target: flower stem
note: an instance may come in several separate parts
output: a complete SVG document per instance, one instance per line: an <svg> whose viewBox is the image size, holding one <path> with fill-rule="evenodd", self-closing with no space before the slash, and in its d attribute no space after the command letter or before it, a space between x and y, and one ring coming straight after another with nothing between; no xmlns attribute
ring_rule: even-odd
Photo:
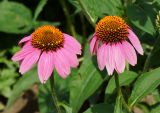
<svg viewBox="0 0 160 113"><path fill-rule="evenodd" d="M55 105L57 113L61 113L61 112L60 108L58 104L58 100L55 89L54 88L54 79L53 75L51 75L50 80L51 93L53 101Z"/></svg>
<svg viewBox="0 0 160 113"><path fill-rule="evenodd" d="M125 100L121 91L121 88L119 82L119 75L118 74L114 74L115 78L115 82L117 91L117 96L120 96L122 99L122 103L125 108L128 112L128 113L132 113L131 109L130 109Z"/></svg>

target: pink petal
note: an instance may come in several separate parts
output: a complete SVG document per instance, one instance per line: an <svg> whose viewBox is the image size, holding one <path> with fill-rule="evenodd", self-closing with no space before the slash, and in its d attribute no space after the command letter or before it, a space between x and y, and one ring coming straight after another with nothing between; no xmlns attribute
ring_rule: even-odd
<svg viewBox="0 0 160 113"><path fill-rule="evenodd" d="M54 61L55 67L58 73L61 77L65 79L70 73L70 67L69 63L64 56L64 55L61 50L60 48L59 50L57 50L54 54Z"/></svg>
<svg viewBox="0 0 160 113"><path fill-rule="evenodd" d="M29 54L33 51L34 51L34 49L31 44L30 42L27 42L20 51L15 54L12 58L13 61L19 61L23 59Z"/></svg>
<svg viewBox="0 0 160 113"><path fill-rule="evenodd" d="M107 58L106 44L105 43L102 45L101 46L98 50L97 53L97 57L98 65L100 70L103 70L106 64Z"/></svg>
<svg viewBox="0 0 160 113"><path fill-rule="evenodd" d="M64 37L64 41L65 39L64 44L64 48L68 49L69 51L74 53L77 54L81 54L81 47L80 43L71 36L67 34L63 33Z"/></svg>
<svg viewBox="0 0 160 113"><path fill-rule="evenodd" d="M92 54L97 52L99 41L98 42L97 37L95 33L94 33L92 38L90 42L90 52L91 56Z"/></svg>
<svg viewBox="0 0 160 113"><path fill-rule="evenodd" d="M37 49L34 49L34 51L31 51L33 52L29 54L25 57L20 66L20 68L19 72L22 74L23 74L29 70L30 69L31 69L34 64L38 61L41 51Z"/></svg>
<svg viewBox="0 0 160 113"><path fill-rule="evenodd" d="M77 67L79 63L78 60L77 56L75 55L77 54L71 53L64 48L61 49L61 50L64 56L64 59L65 57L68 61L70 66L73 67Z"/></svg>
<svg viewBox="0 0 160 113"><path fill-rule="evenodd" d="M122 73L124 71L125 67L125 59L122 52L120 48L121 47L120 43L115 43L117 44L112 44L112 50L115 64L115 68L118 73Z"/></svg>
<svg viewBox="0 0 160 113"><path fill-rule="evenodd" d="M25 37L19 41L18 45L22 45L21 44L30 40L31 40L31 35L26 37Z"/></svg>
<svg viewBox="0 0 160 113"><path fill-rule="evenodd" d="M135 66L136 63L137 65L137 56L135 51L131 44L126 41L123 41L121 45L121 51L123 51L125 57L128 62L133 66Z"/></svg>
<svg viewBox="0 0 160 113"><path fill-rule="evenodd" d="M107 58L106 67L108 74L108 75L112 75L115 67L114 58L113 53L112 55L113 51L112 53L111 45L109 44L107 44L106 48L107 54Z"/></svg>
<svg viewBox="0 0 160 113"><path fill-rule="evenodd" d="M41 56L40 57L38 64L38 72L39 78L41 82L41 83L45 83L52 74L54 66L54 62L53 53L51 52L43 52Z"/></svg>
<svg viewBox="0 0 160 113"><path fill-rule="evenodd" d="M135 48L139 54L143 55L143 49L138 38L134 33L132 30L128 29L129 32L128 37L132 44Z"/></svg>

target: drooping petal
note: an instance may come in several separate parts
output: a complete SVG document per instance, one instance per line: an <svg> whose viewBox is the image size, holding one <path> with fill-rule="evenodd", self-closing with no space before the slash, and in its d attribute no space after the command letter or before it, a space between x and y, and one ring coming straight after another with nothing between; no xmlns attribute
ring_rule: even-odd
<svg viewBox="0 0 160 113"><path fill-rule="evenodd" d="M106 47L107 55L106 67L108 74L108 75L112 75L115 67L114 57L112 53L113 53L111 47L110 43L109 45L108 43Z"/></svg>
<svg viewBox="0 0 160 113"><path fill-rule="evenodd" d="M61 50L64 56L64 59L65 57L67 61L68 60L70 66L73 67L77 67L79 63L78 60L78 59L76 55L77 54L72 53L68 51L64 48L61 49Z"/></svg>
<svg viewBox="0 0 160 113"><path fill-rule="evenodd" d="M128 62L133 66L135 66L136 63L137 65L137 57L136 52L132 46L131 44L126 41L123 41L121 45L121 51L123 51L125 57Z"/></svg>
<svg viewBox="0 0 160 113"><path fill-rule="evenodd" d="M34 64L38 61L41 51L37 49L34 49L34 51L27 55L22 62L20 66L20 68L19 72L22 74L23 74L29 70L30 69L31 69Z"/></svg>
<svg viewBox="0 0 160 113"><path fill-rule="evenodd" d="M67 34L63 33L64 39L64 48L68 49L70 51L75 53L76 54L81 54L81 47L80 43L71 36Z"/></svg>
<svg viewBox="0 0 160 113"><path fill-rule="evenodd" d="M98 42L97 37L95 33L94 33L92 38L90 42L90 53L91 55L97 52L99 41Z"/></svg>
<svg viewBox="0 0 160 113"><path fill-rule="evenodd" d="M100 70L103 70L106 64L107 58L106 44L105 43L102 45L101 46L98 50L97 53L97 57L98 65Z"/></svg>
<svg viewBox="0 0 160 113"><path fill-rule="evenodd" d="M23 59L29 54L34 51L34 49L31 45L30 42L27 42L20 51L17 52L12 58L13 61L19 61Z"/></svg>
<svg viewBox="0 0 160 113"><path fill-rule="evenodd" d="M25 37L20 40L18 44L18 45L22 45L21 44L30 40L31 40L31 35L26 37Z"/></svg>
<svg viewBox="0 0 160 113"><path fill-rule="evenodd" d="M39 78L41 82L41 83L45 83L51 75L53 71L54 66L54 62L53 53L51 52L43 52L41 56L40 57L38 64L38 72Z"/></svg>
<svg viewBox="0 0 160 113"><path fill-rule="evenodd" d="M57 50L54 54L54 61L55 67L58 73L61 77L65 79L70 73L70 67L69 63L64 56L64 55L61 50L60 48L59 50Z"/></svg>
<svg viewBox="0 0 160 113"><path fill-rule="evenodd" d="M128 29L129 32L128 37L132 44L135 48L139 54L143 55L143 49L138 38L134 33L132 30Z"/></svg>
<svg viewBox="0 0 160 113"><path fill-rule="evenodd" d="M122 73L124 71L125 67L125 59L122 52L120 48L121 47L120 43L115 43L117 44L112 44L112 50L115 64L115 68L118 73Z"/></svg>

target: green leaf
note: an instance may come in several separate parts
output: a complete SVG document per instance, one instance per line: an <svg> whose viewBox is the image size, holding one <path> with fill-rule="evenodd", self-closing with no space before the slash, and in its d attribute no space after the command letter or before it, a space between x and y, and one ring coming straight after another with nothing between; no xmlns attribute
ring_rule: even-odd
<svg viewBox="0 0 160 113"><path fill-rule="evenodd" d="M138 75L137 73L130 71L125 71L125 72L119 75L119 80L120 86L126 86L133 82ZM110 79L110 80L108 84L106 89L105 94L108 95L112 94L115 90L116 88L114 76Z"/></svg>
<svg viewBox="0 0 160 113"><path fill-rule="evenodd" d="M144 8L145 4L143 4L143 7L139 5L131 4L133 5L128 5L127 10L127 14L131 22L137 27L143 31L144 31L152 35L155 33L154 25L153 25L151 17L148 13L149 11L147 11L147 7L146 9ZM152 12L150 11L152 13L154 12Z"/></svg>
<svg viewBox="0 0 160 113"><path fill-rule="evenodd" d="M160 104L158 105L154 108L153 107L150 113L159 113L160 111Z"/></svg>
<svg viewBox="0 0 160 113"><path fill-rule="evenodd" d="M10 95L12 95L9 99L7 105L7 107L9 107L14 104L14 103L16 100L22 93L30 88L32 87L30 86L34 86L32 85L39 82L39 81L37 73L37 69L35 68L31 70L25 74L19 79L15 85L14 85L12 94Z"/></svg>
<svg viewBox="0 0 160 113"><path fill-rule="evenodd" d="M63 103L59 103L59 105L65 109L66 113L72 113L72 108Z"/></svg>
<svg viewBox="0 0 160 113"><path fill-rule="evenodd" d="M48 0L40 0L40 1L35 11L34 17L33 20L35 21L40 13L42 11Z"/></svg>
<svg viewBox="0 0 160 113"><path fill-rule="evenodd" d="M136 82L135 81L134 87L132 91L131 97L129 99L129 104L132 108L133 105L139 101L145 96L153 91L160 83L160 78L159 74L160 72L160 68L158 68L156 69L149 71L151 72L147 72L141 75Z"/></svg>
<svg viewBox="0 0 160 113"><path fill-rule="evenodd" d="M76 9L74 12L74 14L76 14L80 12L81 10L81 8L77 0L68 0Z"/></svg>
<svg viewBox="0 0 160 113"><path fill-rule="evenodd" d="M5 2L0 2L0 15L1 13L0 20L0 31L6 32L9 33L25 33L29 31L32 27L32 17L31 12L28 8L23 5L19 3L13 2L3 1Z"/></svg>
<svg viewBox="0 0 160 113"><path fill-rule="evenodd" d="M89 17L92 22L96 23L96 22L100 16L101 17L102 17L108 14L109 15L122 15L123 13L123 6L120 0L113 0L115 1L111 0L79 0L80 5L82 9Z"/></svg>
<svg viewBox="0 0 160 113"><path fill-rule="evenodd" d="M88 53L88 49L87 47L87 51L85 55L84 60L81 66L79 71L79 75L74 77L71 78L73 78L71 82L70 97L70 104L73 110L73 113L77 113L84 101L96 91L103 82L103 78L97 68L96 68L91 60L91 58L89 54L88 56L89 51Z"/></svg>
<svg viewBox="0 0 160 113"><path fill-rule="evenodd" d="M102 104L98 104L91 107L87 109L84 113L113 113L114 111L114 106L110 105L112 104L100 103Z"/></svg>

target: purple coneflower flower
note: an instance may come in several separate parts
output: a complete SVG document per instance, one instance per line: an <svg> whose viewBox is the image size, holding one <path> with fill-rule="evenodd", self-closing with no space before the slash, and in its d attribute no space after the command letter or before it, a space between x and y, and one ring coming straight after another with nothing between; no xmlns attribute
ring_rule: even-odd
<svg viewBox="0 0 160 113"><path fill-rule="evenodd" d="M96 26L95 32L92 39L91 38L90 46L90 50L91 56L93 53L97 54L97 58L99 69L102 70L103 70L105 66L109 75L112 75L115 69L118 73L122 73L124 71L125 67L125 61L126 61L133 66L135 66L136 63L137 65L137 56L135 50L140 54L143 55L143 50L141 46L140 42L138 38L131 29L125 22L123 19L117 16L107 16L100 20Z"/></svg>
<svg viewBox="0 0 160 113"><path fill-rule="evenodd" d="M22 75L23 74L33 67L32 66L38 62L38 75L41 83L45 83L51 75L53 71L53 70L55 67L58 73L62 78L66 78L70 73L70 67L77 67L79 63L77 58L76 54L81 54L81 45L71 36L67 34L63 33L58 29L53 26L47 25L44 26L40 27L34 31L31 35L23 38L19 43L19 45L23 43L25 43L24 44L21 50L15 54L12 58L13 61L20 61L20 67L19 71Z"/></svg>

